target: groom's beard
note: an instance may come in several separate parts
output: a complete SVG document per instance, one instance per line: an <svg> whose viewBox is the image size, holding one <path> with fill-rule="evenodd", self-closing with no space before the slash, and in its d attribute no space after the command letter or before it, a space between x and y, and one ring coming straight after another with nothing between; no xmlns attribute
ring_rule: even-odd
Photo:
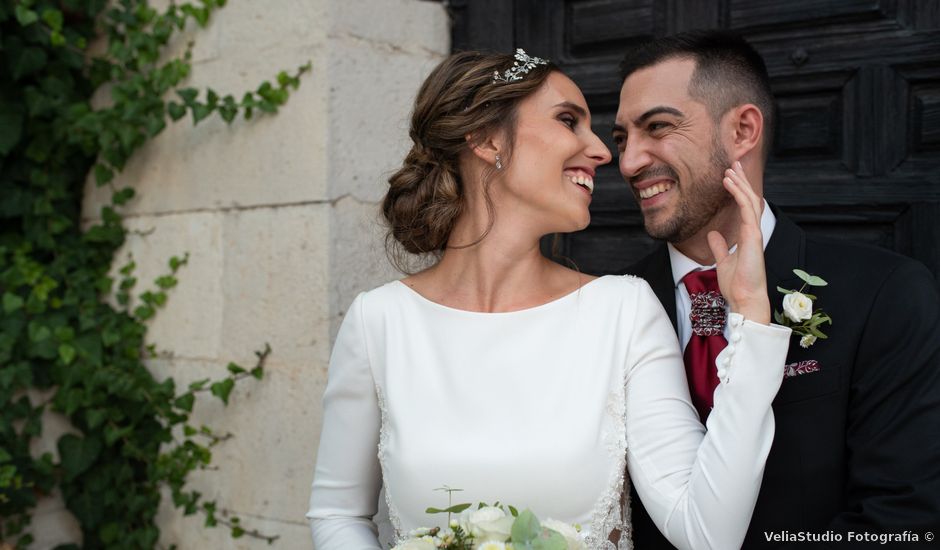
<svg viewBox="0 0 940 550"><path fill-rule="evenodd" d="M725 190L722 182L725 170L730 168L730 162L715 134L708 162L697 174L693 175L691 182L679 182L677 173L672 167L667 165L655 168L670 173L679 191L679 196L675 214L671 218L655 224L651 219L644 216L644 225L648 234L655 239L676 243L686 241L700 231L724 208L734 203L733 197ZM635 178L640 180L648 176L640 174Z"/></svg>

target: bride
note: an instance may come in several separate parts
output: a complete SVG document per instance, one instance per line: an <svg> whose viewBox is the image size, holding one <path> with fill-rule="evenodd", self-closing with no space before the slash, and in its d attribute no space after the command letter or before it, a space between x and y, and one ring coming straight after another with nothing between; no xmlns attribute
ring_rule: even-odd
<svg viewBox="0 0 940 550"><path fill-rule="evenodd" d="M383 487L396 540L417 527L439 525L447 516L425 514L427 506L447 506L440 486L458 487L461 502L502 502L531 509L537 516L581 525L589 548L631 548L628 484L632 482L658 528L680 548L736 548L742 545L775 429L770 404L781 383L790 330L770 324L759 223L760 205L743 173L729 170L723 183L740 208L740 239L733 254L719 234L710 235L721 290L730 306L730 344L718 358L720 380L706 432L690 399L678 345L669 320L646 282L630 276L591 277L549 261L540 253L539 238L550 233L576 231L587 227L595 169L611 160L611 153L591 130L590 114L580 89L551 63L520 52L515 56L463 52L450 56L431 73L417 95L410 130L413 146L390 183L383 207L392 246L438 259L430 268L359 295L350 306L334 346L324 400L323 423L309 512L316 550L381 548L373 519Z"/></svg>

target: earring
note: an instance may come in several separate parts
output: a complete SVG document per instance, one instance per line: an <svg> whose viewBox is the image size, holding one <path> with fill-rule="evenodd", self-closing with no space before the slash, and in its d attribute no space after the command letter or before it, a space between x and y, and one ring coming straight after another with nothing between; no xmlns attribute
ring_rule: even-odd
<svg viewBox="0 0 940 550"><path fill-rule="evenodd" d="M495 166L497 170L501 170L502 168L502 164L499 155L496 155L495 160Z"/></svg>

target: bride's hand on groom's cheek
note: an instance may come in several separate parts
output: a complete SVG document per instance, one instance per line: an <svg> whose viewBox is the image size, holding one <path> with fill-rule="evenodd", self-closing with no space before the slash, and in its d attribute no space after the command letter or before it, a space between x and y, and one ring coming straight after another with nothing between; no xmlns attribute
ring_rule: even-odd
<svg viewBox="0 0 940 550"><path fill-rule="evenodd" d="M707 237L710 248L715 258L719 284L722 294L728 302L731 310L754 322L768 324L771 318L769 301L767 290L763 251L763 241L760 226L762 200L753 190L740 162L735 162L732 168L726 170L723 182L725 188L733 197L739 209L740 219L737 247L734 253L728 253L729 247L724 237L717 231L710 232Z"/></svg>

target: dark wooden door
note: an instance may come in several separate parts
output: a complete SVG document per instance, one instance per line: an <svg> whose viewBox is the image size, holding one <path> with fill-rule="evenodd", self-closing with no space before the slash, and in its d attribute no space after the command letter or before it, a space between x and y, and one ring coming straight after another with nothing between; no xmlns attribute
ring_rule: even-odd
<svg viewBox="0 0 940 550"><path fill-rule="evenodd" d="M778 108L778 121L773 150L767 169L765 194L809 232L878 245L913 257L927 264L936 276L940 271L940 2L932 0L717 0L452 0L448 3L453 19L453 48L510 52L517 46L556 62L581 86L592 110L594 130L614 150L610 134L619 94L618 64L624 52L640 40L695 28L726 28L742 33L766 59ZM639 210L613 162L598 173L590 228L580 233L560 236L560 252L584 271L597 274L613 272L639 258L654 242L644 234Z"/></svg>

